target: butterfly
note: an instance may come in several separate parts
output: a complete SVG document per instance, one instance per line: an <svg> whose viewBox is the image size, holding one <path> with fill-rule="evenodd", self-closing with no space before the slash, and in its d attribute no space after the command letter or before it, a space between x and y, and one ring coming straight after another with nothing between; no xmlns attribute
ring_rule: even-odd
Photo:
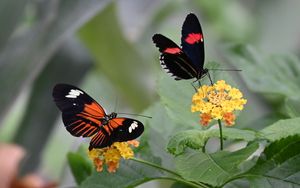
<svg viewBox="0 0 300 188"><path fill-rule="evenodd" d="M89 150L92 150L94 148L103 148L111 145L115 142L122 142L132 140L137 138L143 133L144 129L144 125L140 121L133 119L122 117L117 117L117 113L113 112L111 114L107 114L101 105L96 102L95 100L82 90L74 86L66 84L57 84L53 89L52 95L54 99L56 105L62 113L62 119L66 129L70 132L70 134L76 137L92 137L91 142L90 140Z"/></svg>
<svg viewBox="0 0 300 188"><path fill-rule="evenodd" d="M176 80L189 79L195 78L199 80L204 77L208 73L208 69L204 68L203 69L205 56L204 51L204 39L202 31L201 26L198 19L195 14L191 13L187 15L182 27L181 48L174 42L168 38L163 35L159 34L155 34L152 38L153 41L159 49L160 53L160 63L163 69L165 69L167 73L170 73L172 77Z"/></svg>

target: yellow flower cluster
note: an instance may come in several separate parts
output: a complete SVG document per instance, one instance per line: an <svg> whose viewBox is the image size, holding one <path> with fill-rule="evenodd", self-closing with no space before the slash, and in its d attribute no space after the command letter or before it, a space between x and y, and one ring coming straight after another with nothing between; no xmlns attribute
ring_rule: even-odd
<svg viewBox="0 0 300 188"><path fill-rule="evenodd" d="M93 162L97 171L99 172L103 171L103 167L105 163L106 164L108 172L113 173L119 168L119 163L121 158L126 159L128 159L133 158L134 154L133 149L129 146L131 145L138 148L139 142L135 140L131 140L133 141L123 142L116 142L111 145L111 146L104 148L99 149L95 148L89 151L88 155L89 157Z"/></svg>
<svg viewBox="0 0 300 188"><path fill-rule="evenodd" d="M201 120L200 123L205 126L209 124L212 119L219 120L225 120L226 125L230 126L234 124L235 118L233 111L238 110L242 110L244 105L247 103L247 100L242 98L243 94L236 88L234 88L229 85L223 80L220 80L211 86L204 85L199 88L197 92L193 95L192 101L191 112L200 112L200 116Z"/></svg>

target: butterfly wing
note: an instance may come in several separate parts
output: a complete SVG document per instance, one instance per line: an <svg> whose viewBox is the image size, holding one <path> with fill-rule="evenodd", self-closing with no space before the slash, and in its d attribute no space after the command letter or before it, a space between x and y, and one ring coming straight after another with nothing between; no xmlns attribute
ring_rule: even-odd
<svg viewBox="0 0 300 188"><path fill-rule="evenodd" d="M63 123L68 131L74 136L90 137L98 132L100 128L101 124L100 119L106 115L104 109L92 98L86 93L82 90L74 86L66 84L58 84L54 87L52 95L57 106L62 112Z"/></svg>
<svg viewBox="0 0 300 188"><path fill-rule="evenodd" d="M152 38L153 41L159 49L161 53L160 57L160 61L162 68L167 71L166 72L172 74L170 75L176 79L174 80L186 79L190 79L195 77L198 75L195 67L189 58L182 50L178 45L168 38L160 34L155 34Z"/></svg>
<svg viewBox="0 0 300 188"><path fill-rule="evenodd" d="M202 31L201 26L198 19L195 14L191 13L189 14L188 14L183 24L182 28L182 32L181 45L183 50L191 60L194 65L196 68L197 72L201 73L203 69L204 61L205 57L204 48L204 40Z"/></svg>
<svg viewBox="0 0 300 188"><path fill-rule="evenodd" d="M140 136L143 132L144 130L144 126L140 121L133 119L119 117L121 118L115 118L111 119L107 125L102 126L100 131L93 137L90 143L89 149L106 147L111 145L115 142L122 142L131 140L135 139Z"/></svg>

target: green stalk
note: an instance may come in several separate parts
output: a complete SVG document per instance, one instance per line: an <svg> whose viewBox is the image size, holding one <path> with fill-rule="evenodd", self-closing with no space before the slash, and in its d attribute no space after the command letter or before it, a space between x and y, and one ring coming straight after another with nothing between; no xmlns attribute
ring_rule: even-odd
<svg viewBox="0 0 300 188"><path fill-rule="evenodd" d="M169 173L181 178L181 176L175 172L168 169L164 168L163 167L147 161L141 159L135 158L133 158L129 159L137 162L142 163L147 165L161 170Z"/></svg>
<svg viewBox="0 0 300 188"><path fill-rule="evenodd" d="M218 119L218 122L220 134L220 149L222 152L223 148L223 139L222 126L221 121L222 120Z"/></svg>
<svg viewBox="0 0 300 188"><path fill-rule="evenodd" d="M136 158L131 158L130 160L144 164L158 169L169 173L175 176L177 176L177 178L173 177L161 177L161 179L168 179L176 181L183 183L192 187L203 188L209 188L211 187L200 182L195 182L187 181L180 176L180 175L173 171L165 168L156 164L140 159Z"/></svg>

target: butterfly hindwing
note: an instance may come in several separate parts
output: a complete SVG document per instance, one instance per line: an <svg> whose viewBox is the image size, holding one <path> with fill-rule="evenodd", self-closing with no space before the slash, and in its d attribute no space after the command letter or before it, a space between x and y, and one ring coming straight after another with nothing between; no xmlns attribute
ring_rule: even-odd
<svg viewBox="0 0 300 188"><path fill-rule="evenodd" d="M181 45L183 50L191 60L200 74L203 69L204 61L205 57L204 46L204 41L203 34L200 23L198 19L195 14L191 13L189 14L188 14L183 24L182 29Z"/></svg>
<svg viewBox="0 0 300 188"><path fill-rule="evenodd" d="M109 121L107 125L104 125L98 133L92 138L89 149L96 148L102 148L110 145L115 142L122 142L131 140L135 139L140 136L143 132L144 130L144 126L140 121L133 119L119 117L121 118L114 118Z"/></svg>
<svg viewBox="0 0 300 188"><path fill-rule="evenodd" d="M55 102L57 106L62 112L63 121L66 128L73 136L78 136L87 137L91 136L95 134L99 131L101 124L100 119L106 115L104 109L92 98L82 90L74 86L66 84L57 84L53 90L53 97Z"/></svg>
<svg viewBox="0 0 300 188"><path fill-rule="evenodd" d="M194 66L189 58L182 50L178 45L168 38L160 34L155 34L152 38L153 41L159 49L161 53L160 57L160 61L162 68L167 71L166 72L171 74L171 76L175 77L175 80L186 79L190 79L197 76L197 72L195 66Z"/></svg>
<svg viewBox="0 0 300 188"><path fill-rule="evenodd" d="M96 148L103 148L111 145L115 142L122 142L132 140L138 137L142 134L144 130L144 126L140 121L128 118L116 118L117 114L113 112L112 114L107 115L102 107L92 98L86 93L82 90L74 86L66 84L57 84L53 90L53 97L55 102L58 107L62 112L63 121L66 128L73 136L92 137L89 149Z"/></svg>
<svg viewBox="0 0 300 188"><path fill-rule="evenodd" d="M111 135L105 130L108 129L108 125L103 125L105 126L102 126L97 134L93 136L90 142L89 149L90 150L92 150L94 148L103 148L109 146L113 144L113 140L111 139Z"/></svg>

